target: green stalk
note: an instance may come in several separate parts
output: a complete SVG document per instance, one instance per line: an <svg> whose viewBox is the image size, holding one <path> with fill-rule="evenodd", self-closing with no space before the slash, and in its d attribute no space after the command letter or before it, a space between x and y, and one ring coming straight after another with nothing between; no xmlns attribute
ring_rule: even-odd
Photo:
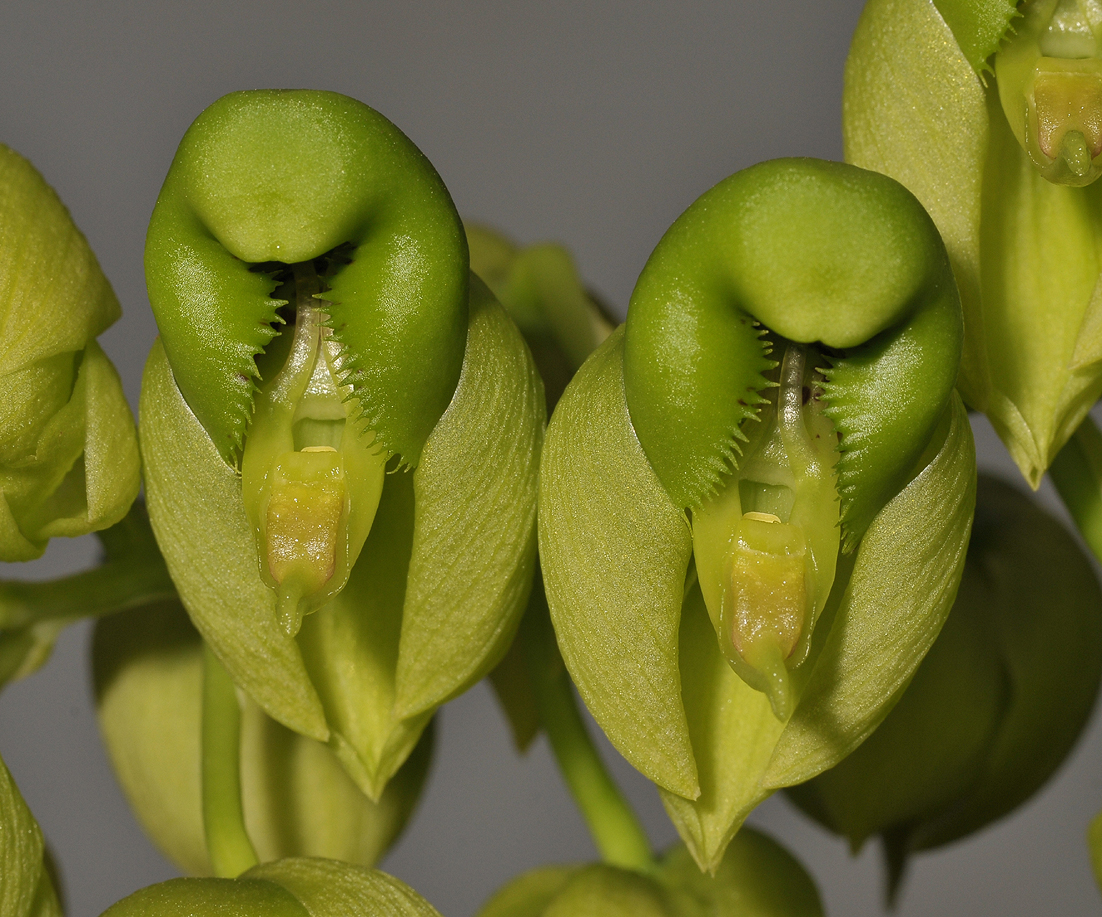
<svg viewBox="0 0 1102 917"><path fill-rule="evenodd" d="M156 544L143 507L136 503L129 514L116 525L98 535L105 548L106 560L98 567L56 580L39 582L14 580L0 582L0 630L16 629L47 621L73 621L85 617L98 617L154 601L175 598L176 591Z"/></svg>
<svg viewBox="0 0 1102 917"><path fill-rule="evenodd" d="M1057 455L1049 470L1051 477L1062 500L1072 516L1083 538L1096 557L1102 560L1102 433L1089 415Z"/></svg>
<svg viewBox="0 0 1102 917"><path fill-rule="evenodd" d="M202 721L202 801L204 828L208 852L215 875L222 878L234 878L259 862L248 835L244 821L240 776L240 732L241 713L233 681L210 648L204 643L204 665Z"/></svg>
<svg viewBox="0 0 1102 917"><path fill-rule="evenodd" d="M587 825L603 861L607 864L647 873L657 868L646 832L608 772L587 730L576 701L571 681L558 651L543 595L542 582L538 576L519 639L524 640L529 671L541 724L547 734L560 771Z"/></svg>

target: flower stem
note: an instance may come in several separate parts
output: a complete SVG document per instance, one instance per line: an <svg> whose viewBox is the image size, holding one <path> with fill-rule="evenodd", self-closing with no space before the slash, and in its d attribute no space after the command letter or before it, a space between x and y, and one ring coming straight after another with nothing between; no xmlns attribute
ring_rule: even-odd
<svg viewBox="0 0 1102 917"><path fill-rule="evenodd" d="M603 861L607 864L644 872L654 871L656 865L646 832L608 772L587 730L576 701L572 684L558 650L547 610L541 578L537 578L519 638L524 640L528 666L541 723L546 732L562 775L588 827Z"/></svg>
<svg viewBox="0 0 1102 917"><path fill-rule="evenodd" d="M241 714L234 683L209 646L204 643L204 670L202 704L202 803L204 828L208 852L215 875L224 878L234 878L258 863L258 859L244 824L240 775L240 726Z"/></svg>
<svg viewBox="0 0 1102 917"><path fill-rule="evenodd" d="M126 517L114 526L98 535L105 548L106 559L100 566L69 576L50 581L0 581L0 630L16 629L47 621L69 622L85 617L98 617L139 605L176 596L176 591L156 544L143 507L136 503Z"/></svg>
<svg viewBox="0 0 1102 917"><path fill-rule="evenodd" d="M1102 560L1102 433L1089 415L1057 455L1050 468L1050 475L1062 500L1072 516L1083 538L1096 557Z"/></svg>

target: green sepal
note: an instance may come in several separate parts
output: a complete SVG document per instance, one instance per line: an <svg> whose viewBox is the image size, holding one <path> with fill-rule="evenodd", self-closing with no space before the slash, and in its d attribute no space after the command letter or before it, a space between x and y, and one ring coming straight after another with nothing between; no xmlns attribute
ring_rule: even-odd
<svg viewBox="0 0 1102 917"><path fill-rule="evenodd" d="M1012 24L1020 15L1017 8L1020 0L933 0L934 5L949 27L958 46L974 71L980 75L992 72L988 60L995 52L1005 37L1012 32Z"/></svg>
<svg viewBox="0 0 1102 917"><path fill-rule="evenodd" d="M107 909L100 917L230 917L315 917L290 893L274 882L243 878L236 879L198 878L177 878L141 889Z"/></svg>
<svg viewBox="0 0 1102 917"><path fill-rule="evenodd" d="M46 861L47 854L41 831L28 808L4 763L0 759L0 912L7 917L61 917L62 912Z"/></svg>
<svg viewBox="0 0 1102 917"><path fill-rule="evenodd" d="M968 406L986 412L1029 484L1036 488L1049 464L1102 392L1102 261L1099 257L1099 189L1056 186L1042 178L1010 131L993 81L985 88L932 1L871 0L859 22L846 66L843 122L846 160L894 177L912 190L929 212L945 240L964 307L966 336L958 386Z"/></svg>
<svg viewBox="0 0 1102 917"><path fill-rule="evenodd" d="M623 329L615 331L583 366L565 392L548 427L541 460L539 500L539 548L547 599L564 661L586 705L614 745L637 769L662 787L690 799L700 792L684 708L677 647L681 604L692 545L688 521L655 474L632 428L623 386Z"/></svg>
<svg viewBox="0 0 1102 917"><path fill-rule="evenodd" d="M153 528L169 570L191 618L238 685L248 692L273 718L300 733L325 742L329 736L325 712L304 665L299 645L282 629L277 614L275 593L260 579L255 538L242 504L240 476L222 460L213 442L181 396L160 340L153 345L143 378L139 415L147 501Z"/></svg>
<svg viewBox="0 0 1102 917"><path fill-rule="evenodd" d="M485 285L472 276L468 347L463 370L452 401L427 441L413 479L415 503L414 530L397 665L396 715L409 717L429 711L476 682L500 660L511 641L530 593L535 562L537 481L546 415L542 384L521 334Z"/></svg>
<svg viewBox="0 0 1102 917"><path fill-rule="evenodd" d="M345 245L348 262L330 280L326 297L333 336L342 348L342 383L351 385L365 424L388 450L415 466L424 441L451 399L462 365L467 317L467 248L459 218L439 176L415 146L389 121L363 104L334 92L265 90L228 94L204 111L184 136L154 210L146 242L146 272L150 298L180 390L227 463L236 464L251 416L257 370L254 360L274 335L280 301L269 298L276 284L264 271L322 257Z"/></svg>
<svg viewBox="0 0 1102 917"><path fill-rule="evenodd" d="M5 393L0 405L0 561L22 561L41 556L49 537L82 535L118 522L135 498L140 484L137 442L132 418L116 371L94 339L120 316L119 305L90 248L59 199L29 162L0 144L0 250L6 254L0 261L0 387Z"/></svg>
<svg viewBox="0 0 1102 917"><path fill-rule="evenodd" d="M808 160L775 160L736 173L702 196L671 226L646 264L632 296L625 339L624 380L632 421L651 465L677 505L694 508L719 485L723 472L738 465L743 422L757 415L771 366L763 328L797 343L821 343L832 351L825 392L828 413L839 433L841 453L837 466L845 549L851 551L867 525L896 490L925 447L953 387L963 333L957 296L945 251L935 227L912 194L892 179L842 164Z"/></svg>
<svg viewBox="0 0 1102 917"><path fill-rule="evenodd" d="M478 913L478 917L542 917L546 909L573 876L586 867L580 866L547 866L531 870L517 877L494 893Z"/></svg>
<svg viewBox="0 0 1102 917"><path fill-rule="evenodd" d="M869 0L858 23L846 62L843 114L845 160L892 177L912 191L937 225L949 255L966 318L966 333L958 383L966 404L985 411L989 387L983 317L980 304L980 229L981 191L989 132L987 104L983 84L957 44L953 34L931 0Z"/></svg>
<svg viewBox="0 0 1102 917"><path fill-rule="evenodd" d="M188 875L213 875L204 835L200 784L203 657L201 639L178 602L164 602L120 613L97 623L92 646L93 676L99 726L118 779L141 824L162 851ZM431 734L427 735L376 804L365 798L327 746L292 732L265 715L253 700L244 700L241 730L242 801L248 834L262 862L289 856L323 856L371 867L390 846L411 814L426 776L431 753Z"/></svg>

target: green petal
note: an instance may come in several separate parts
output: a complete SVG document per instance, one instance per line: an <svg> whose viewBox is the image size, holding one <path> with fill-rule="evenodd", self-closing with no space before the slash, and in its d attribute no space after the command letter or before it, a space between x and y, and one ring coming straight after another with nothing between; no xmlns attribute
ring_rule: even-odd
<svg viewBox="0 0 1102 917"><path fill-rule="evenodd" d="M619 751L649 779L687 799L698 796L699 787L681 693L677 637L686 571L691 555L691 536L686 518L669 497L645 457L629 418L623 385L623 331L617 331L591 356L567 389L549 425L541 461L539 512L540 554L548 602L563 658L588 708Z"/></svg>
<svg viewBox="0 0 1102 917"><path fill-rule="evenodd" d="M351 245L351 261L331 280L327 298L334 337L344 348L343 369L361 406L366 426L408 465L416 465L424 441L453 396L463 357L467 298L467 250L461 224L442 181L421 153L394 125L365 105L338 94L303 90L239 92L224 97L201 114L182 140L153 214L146 245L146 270L150 299L181 391L227 462L236 462L250 417L256 370L254 359L275 333L277 300L269 298L275 283L249 266L271 262L286 264L317 259L339 246Z"/></svg>
<svg viewBox="0 0 1102 917"><path fill-rule="evenodd" d="M211 873L203 827L200 792L202 643L180 604L169 602L123 612L97 622L92 655L99 725L116 774L138 818L160 849L184 871L197 876ZM326 856L366 866L373 865L388 848L408 818L426 775L431 742L423 742L408 764L390 784L378 805L364 797L327 746L287 730L263 713L255 703L246 700L242 718L242 794L247 829L262 862L285 856Z"/></svg>
<svg viewBox="0 0 1102 917"><path fill-rule="evenodd" d="M700 870L714 873L719 867L727 847L749 812L772 793L760 783L785 724L774 715L767 695L748 686L722 655L699 588L693 588L686 597L682 613L680 640L682 692L699 779L700 795L693 801L665 790L660 791L664 806Z"/></svg>
<svg viewBox="0 0 1102 917"><path fill-rule="evenodd" d="M988 60L1011 30L1011 24L1020 15L1017 9L1019 0L932 0L950 29L957 44L973 69L978 75L991 70Z"/></svg>
<svg viewBox="0 0 1102 917"><path fill-rule="evenodd" d="M0 760L0 912L7 917L61 917L61 909L44 861L45 848L41 832L5 765Z"/></svg>
<svg viewBox="0 0 1102 917"><path fill-rule="evenodd" d="M934 438L938 453L877 516L858 548L853 570L823 646L814 664L794 715L781 736L762 783L773 788L800 783L840 761L871 733L892 708L942 627L954 599L964 563L975 500L975 453L966 412L959 398L954 396L946 417L944 437Z"/></svg>
<svg viewBox="0 0 1102 917"><path fill-rule="evenodd" d="M988 139L988 114L983 85L931 0L870 0L857 26L846 65L843 105L843 127L846 161L893 177L913 192L936 223L947 248L965 312L966 337L958 384L967 403L984 411L989 395L979 283L981 186ZM978 8L980 4L960 2L953 6Z"/></svg>
<svg viewBox="0 0 1102 917"><path fill-rule="evenodd" d="M737 915L741 917L821 917L823 909L814 881L801 864L779 844L766 835L750 827L743 827L730 843L721 861L710 876L702 873L686 848L679 845L673 848L664 856L659 879L680 907L678 913L691 912L694 907L707 915Z"/></svg>
<svg viewBox="0 0 1102 917"><path fill-rule="evenodd" d="M147 500L151 523L173 579L192 620L233 677L272 717L298 732L324 741L330 735L322 705L304 666L298 644L282 630L276 614L276 595L260 578L255 537L242 505L240 477L222 460L210 438L186 404L174 380L164 349L159 341L153 347L144 373L139 414Z"/></svg>
<svg viewBox="0 0 1102 917"><path fill-rule="evenodd" d="M695 507L718 486L725 467L738 465L736 439L745 437L740 424L757 413L769 361L759 325L800 344L820 342L838 354L827 371L826 409L840 435L841 453L837 468L846 546L850 550L875 514L894 493L928 441L954 383L963 332L956 292L944 248L933 224L911 193L893 180L842 164L805 160L775 160L734 174L701 197L671 226L645 266L632 297L625 340L624 379L632 421L654 470L677 505Z"/></svg>
<svg viewBox="0 0 1102 917"><path fill-rule="evenodd" d="M244 879L262 879L286 888L304 906L310 917L359 917L441 917L435 908L408 886L383 872L355 867L332 860L314 859L284 859L274 863L259 865L245 874Z"/></svg>
<svg viewBox="0 0 1102 917"><path fill-rule="evenodd" d="M545 416L542 386L521 335L487 288L475 278L472 282L467 356L454 398L425 445L421 462L413 476L415 504L414 538L404 607L397 675L397 713L408 716L430 710L476 682L501 658L513 636L531 588L535 560L537 479Z"/></svg>

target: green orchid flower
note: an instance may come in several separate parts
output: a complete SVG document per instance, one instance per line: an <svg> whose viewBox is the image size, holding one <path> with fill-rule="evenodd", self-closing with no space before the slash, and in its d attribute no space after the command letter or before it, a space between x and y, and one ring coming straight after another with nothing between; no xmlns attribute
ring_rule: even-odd
<svg viewBox="0 0 1102 917"><path fill-rule="evenodd" d="M120 316L119 304L89 247L56 194L28 161L0 144L0 336L0 526L0 562L25 561L41 556L50 537L83 535L118 522L136 498L140 482L136 431L117 373L95 338Z"/></svg>
<svg viewBox="0 0 1102 917"><path fill-rule="evenodd" d="M214 876L204 828L201 793L203 661L203 643L177 600L118 613L97 623L92 644L93 678L100 731L118 779L141 824L163 853L185 873L197 876ZM431 729L422 736L416 750L389 783L377 804L364 796L326 745L288 730L267 716L255 702L244 699L240 744L241 789L246 829L261 863L287 857L324 857L369 867L374 865L399 836L420 797L431 758Z"/></svg>
<svg viewBox="0 0 1102 917"><path fill-rule="evenodd" d="M376 801L439 706L489 672L508 646L530 589L534 563L537 460L545 416L541 384L520 335L492 294L470 273L462 226L440 177L400 130L364 104L330 92L262 91L228 95L201 114L180 145L151 220L145 256L150 297L162 334L146 366L140 416L150 518L181 598L201 635L235 680L271 717L296 732L328 743L361 789Z"/></svg>
<svg viewBox="0 0 1102 917"><path fill-rule="evenodd" d="M29 810L4 763L0 759L0 912L8 917L61 917L62 911L50 873L48 856L40 829Z"/></svg>
<svg viewBox="0 0 1102 917"><path fill-rule="evenodd" d="M651 875L605 865L544 867L522 875L497 892L479 913L479 917L578 917L583 914L604 917L711 917L715 915L738 915L742 917L821 917L823 910L814 881L792 855L765 834L746 827L734 841L713 876L702 875L683 845L672 848Z"/></svg>
<svg viewBox="0 0 1102 917"><path fill-rule="evenodd" d="M179 878L144 888L108 908L101 917L219 917L230 914L240 917L440 917L439 912L407 885L384 873L331 860L298 858L283 860L255 867L239 878Z"/></svg>
<svg viewBox="0 0 1102 917"><path fill-rule="evenodd" d="M845 159L891 176L905 184L928 210L945 240L963 302L966 333L959 385L966 403L987 414L1027 481L1034 488L1102 392L1102 190L1093 182L1102 168L1102 16L1095 0L870 0L858 25L846 68L844 106Z"/></svg>
<svg viewBox="0 0 1102 917"><path fill-rule="evenodd" d="M665 234L638 280L626 322L584 365L555 409L541 460L540 553L547 599L564 660L587 706L621 754L659 786L667 809L701 868L714 869L746 814L775 788L803 781L843 759L882 721L938 633L959 582L974 502L975 454L964 408L953 390L962 333L960 308L944 248L929 218L911 194L893 180L839 163L783 159L739 172L702 196Z"/></svg>
<svg viewBox="0 0 1102 917"><path fill-rule="evenodd" d="M788 793L808 814L847 839L856 852L870 836L882 836L890 870L890 891L895 895L909 854L955 841L1008 814L1036 792L1060 766L1083 729L1093 707L1102 674L1102 594L1089 559L1061 524L1014 488L981 475L977 495L976 515L960 590L945 627L897 705L870 738L836 767Z"/></svg>

